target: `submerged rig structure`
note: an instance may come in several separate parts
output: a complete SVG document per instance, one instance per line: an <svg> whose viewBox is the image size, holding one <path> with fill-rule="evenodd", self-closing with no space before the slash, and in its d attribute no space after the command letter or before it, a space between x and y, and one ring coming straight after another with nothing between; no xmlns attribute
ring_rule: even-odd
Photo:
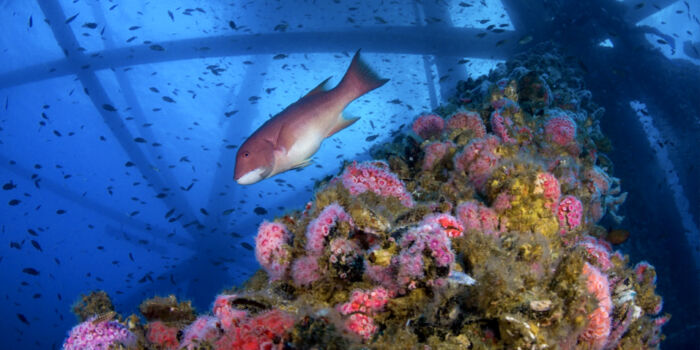
<svg viewBox="0 0 700 350"><path fill-rule="evenodd" d="M210 311L197 314L188 301L179 301L173 296L148 299L140 305L141 315L119 316L105 292L92 292L74 307L81 322L70 332L63 349L108 348L149 349L451 349L657 349L663 337L661 328L671 316L662 312L662 298L655 293L656 269L644 261L634 263L614 246L627 237L598 225L602 219L619 221L618 207L627 199L606 155L611 143L601 132L599 122L605 110L594 103L579 74L580 67L545 44L528 53L518 55L484 77L460 82L455 96L435 111L417 116L410 131L395 131L390 142L376 145L371 151L374 161L347 162L340 173L317 182L315 193L305 207L259 225L254 250L261 269L244 285L218 294Z"/></svg>

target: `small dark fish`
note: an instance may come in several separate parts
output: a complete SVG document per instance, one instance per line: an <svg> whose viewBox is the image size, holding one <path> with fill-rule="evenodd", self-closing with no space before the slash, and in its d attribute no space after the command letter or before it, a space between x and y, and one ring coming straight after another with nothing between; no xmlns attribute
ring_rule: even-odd
<svg viewBox="0 0 700 350"><path fill-rule="evenodd" d="M135 165L133 162L129 161L128 161L123 165L126 167L131 167Z"/></svg>
<svg viewBox="0 0 700 350"><path fill-rule="evenodd" d="M379 16L375 16L374 19L379 23L384 24L389 23L381 17Z"/></svg>
<svg viewBox="0 0 700 350"><path fill-rule="evenodd" d="M234 30L238 30L238 29L234 21L230 20L228 23L229 27Z"/></svg>
<svg viewBox="0 0 700 350"><path fill-rule="evenodd" d="M10 181L2 186L3 190L11 190L17 187L16 184L15 185L11 179Z"/></svg>
<svg viewBox="0 0 700 350"><path fill-rule="evenodd" d="M222 215L227 216L231 214L235 209L234 209L230 208L232 209L227 209L222 212Z"/></svg>
<svg viewBox="0 0 700 350"><path fill-rule="evenodd" d="M21 200L15 199L13 199L8 202L8 204L11 206L15 206L21 203Z"/></svg>
<svg viewBox="0 0 700 350"><path fill-rule="evenodd" d="M80 14L78 13L76 13L76 14L72 16L67 19L66 18L65 24L69 24L71 22Z"/></svg>
<svg viewBox="0 0 700 350"><path fill-rule="evenodd" d="M149 46L150 49L156 51L165 51L165 49L161 46L157 44L154 44Z"/></svg>
<svg viewBox="0 0 700 350"><path fill-rule="evenodd" d="M174 23L174 17L173 13L169 10L167 11L169 16Z"/></svg>
<svg viewBox="0 0 700 350"><path fill-rule="evenodd" d="M208 211L203 208L200 208L200 212L204 215L208 216L209 215Z"/></svg>
<svg viewBox="0 0 700 350"><path fill-rule="evenodd" d="M172 103L176 103L176 101L170 97L168 96L162 96L162 98L165 102Z"/></svg>
<svg viewBox="0 0 700 350"><path fill-rule="evenodd" d="M463 2L460 2L459 5L461 7L472 7L473 5Z"/></svg>
<svg viewBox="0 0 700 350"><path fill-rule="evenodd" d="M20 250L21 250L21 245L17 242L11 241L10 243L10 247L13 248Z"/></svg>
<svg viewBox="0 0 700 350"><path fill-rule="evenodd" d="M130 213L129 216L132 217L139 214L141 212L139 211L134 211Z"/></svg>
<svg viewBox="0 0 700 350"><path fill-rule="evenodd" d="M639 10L640 9L644 7L645 3L643 2L641 3L640 3L636 5L635 4L635 9Z"/></svg>
<svg viewBox="0 0 700 350"><path fill-rule="evenodd" d="M175 209L174 207L173 209L169 210L165 215L164 217L167 218L169 217L174 213Z"/></svg>
<svg viewBox="0 0 700 350"><path fill-rule="evenodd" d="M480 32L482 33L478 33L476 36L480 38L482 38L486 36L488 34L484 32Z"/></svg>
<svg viewBox="0 0 700 350"><path fill-rule="evenodd" d="M153 87L149 87L149 90L155 93L159 93L159 90L157 88Z"/></svg>
<svg viewBox="0 0 700 350"><path fill-rule="evenodd" d="M479 21L480 24L484 24L490 21L490 19L484 19Z"/></svg>
<svg viewBox="0 0 700 350"><path fill-rule="evenodd" d="M37 276L41 273L37 270L37 269L29 267L27 268L25 268L21 271L23 272L30 275Z"/></svg>
<svg viewBox="0 0 700 350"><path fill-rule="evenodd" d="M499 41L496 43L496 46L500 46L506 43L507 41L508 40L504 39Z"/></svg>
<svg viewBox="0 0 700 350"><path fill-rule="evenodd" d="M497 26L494 24L489 25L486 29L487 30L491 30L495 28Z"/></svg>
<svg viewBox="0 0 700 350"><path fill-rule="evenodd" d="M33 26L33 19L31 15L29 18L28 24L30 28Z"/></svg>
<svg viewBox="0 0 700 350"><path fill-rule="evenodd" d="M660 44L668 44L668 42L662 39L658 39L657 42Z"/></svg>
<svg viewBox="0 0 700 350"><path fill-rule="evenodd" d="M119 5L117 4L114 5L109 8L110 11L114 9Z"/></svg>
<svg viewBox="0 0 700 350"><path fill-rule="evenodd" d="M33 295L33 299L40 299L42 295L40 293L36 293Z"/></svg>
<svg viewBox="0 0 700 350"><path fill-rule="evenodd" d="M66 211L62 209L58 209L57 211L56 209L56 214L61 215L66 213Z"/></svg>
<svg viewBox="0 0 700 350"><path fill-rule="evenodd" d="M27 325L30 325L29 321L27 319L23 314L19 313L16 314L16 315L19 320L23 323Z"/></svg>
<svg viewBox="0 0 700 350"><path fill-rule="evenodd" d="M29 241L31 242L32 246L36 249L41 252L43 252L43 251L40 245L37 241L33 240Z"/></svg>
<svg viewBox="0 0 700 350"><path fill-rule="evenodd" d="M245 242L241 242L240 245L244 248L250 251L253 251L254 249L249 243Z"/></svg>
<svg viewBox="0 0 700 350"><path fill-rule="evenodd" d="M133 41L137 38L137 36L133 36L129 38L126 41L126 43L129 43Z"/></svg>
<svg viewBox="0 0 700 350"><path fill-rule="evenodd" d="M87 22L82 25L82 27L86 28L93 29L97 28L97 24L92 22Z"/></svg>
<svg viewBox="0 0 700 350"><path fill-rule="evenodd" d="M112 112L116 112L118 110L115 107L109 104L103 104L102 107L104 110Z"/></svg>
<svg viewBox="0 0 700 350"><path fill-rule="evenodd" d="M377 134L373 135L371 135L367 137L366 137L365 141L372 141L376 139L379 135Z"/></svg>
<svg viewBox="0 0 700 350"><path fill-rule="evenodd" d="M134 142L141 143L145 143L147 142L144 138L140 137L136 137L138 138L134 138Z"/></svg>
<svg viewBox="0 0 700 350"><path fill-rule="evenodd" d="M132 31L135 30L136 30L142 27L138 26L132 26L128 28L128 30Z"/></svg>
<svg viewBox="0 0 700 350"><path fill-rule="evenodd" d="M129 257L132 262L136 262L135 261L132 253L130 251L129 256Z"/></svg>
<svg viewBox="0 0 700 350"><path fill-rule="evenodd" d="M266 209L258 206L255 208L254 209L254 213L261 216L264 215L265 215L269 212Z"/></svg>
<svg viewBox="0 0 700 350"><path fill-rule="evenodd" d="M273 57L274 61L275 60L283 59L288 57L288 55L284 54L278 54Z"/></svg>
<svg viewBox="0 0 700 350"><path fill-rule="evenodd" d="M403 102L399 99L394 99L390 101L387 102L393 104L397 104L397 105L402 103Z"/></svg>
<svg viewBox="0 0 700 350"><path fill-rule="evenodd" d="M38 235L35 230L31 229L27 229L27 232L31 235L37 237L38 237Z"/></svg>

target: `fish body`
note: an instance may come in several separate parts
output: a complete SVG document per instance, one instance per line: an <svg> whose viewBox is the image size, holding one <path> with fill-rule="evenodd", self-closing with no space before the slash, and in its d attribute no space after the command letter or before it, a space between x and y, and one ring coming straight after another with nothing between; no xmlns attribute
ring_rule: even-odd
<svg viewBox="0 0 700 350"><path fill-rule="evenodd" d="M341 82L335 88L327 89L325 85L330 78L324 81L306 95L270 119L259 128L242 144L237 153L234 178L241 185L252 184L288 170L308 166L312 155L316 153L323 141L337 132L349 126L360 118L344 118L342 112L349 103L363 95L385 84L389 80L379 78L360 58L358 50Z"/></svg>

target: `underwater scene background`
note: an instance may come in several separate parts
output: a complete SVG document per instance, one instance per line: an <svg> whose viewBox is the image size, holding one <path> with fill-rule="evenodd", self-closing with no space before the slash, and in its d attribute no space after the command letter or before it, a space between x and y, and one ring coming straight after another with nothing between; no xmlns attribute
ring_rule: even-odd
<svg viewBox="0 0 700 350"><path fill-rule="evenodd" d="M697 349L700 337L700 175L700 91L700 1L553 1L480 0L364 1L250 1L0 0L0 197L1 349L456 349ZM309 163L290 163L291 170L242 186L233 178L237 155L250 136L290 105L305 110L314 99L344 110L341 123L359 117L352 125L318 134L322 144ZM287 125L301 132L321 124L304 124L306 116L337 115L318 108ZM365 78L382 84L355 91ZM252 147L253 159L268 159L260 147ZM309 92L330 76L326 89ZM290 154L277 147L275 156ZM302 145L310 138L295 136Z"/></svg>

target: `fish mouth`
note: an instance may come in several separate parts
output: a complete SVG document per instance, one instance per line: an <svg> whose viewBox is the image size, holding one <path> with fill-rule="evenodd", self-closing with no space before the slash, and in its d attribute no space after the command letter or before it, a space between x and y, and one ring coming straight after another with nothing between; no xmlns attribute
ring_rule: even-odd
<svg viewBox="0 0 700 350"><path fill-rule="evenodd" d="M258 182L264 178L265 169L261 168L256 169L248 172L236 178L235 179L238 184L243 185L248 185L253 184Z"/></svg>

